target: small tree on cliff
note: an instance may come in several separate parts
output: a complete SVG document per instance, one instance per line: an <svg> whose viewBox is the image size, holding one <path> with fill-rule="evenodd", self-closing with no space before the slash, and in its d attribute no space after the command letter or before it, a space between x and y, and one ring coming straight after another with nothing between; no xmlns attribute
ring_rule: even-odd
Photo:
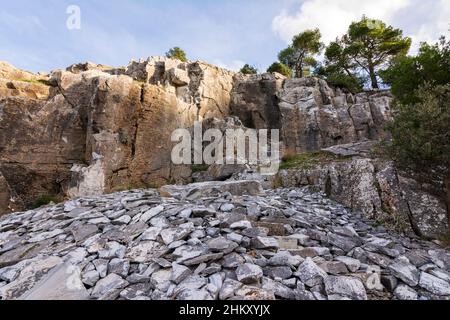
<svg viewBox="0 0 450 320"><path fill-rule="evenodd" d="M324 63L319 66L315 71L315 75L325 78L330 83L336 86L345 88L354 93L362 91L365 80L363 76L358 73L358 65L351 58L345 50L345 46L341 40L337 39L336 41L330 43L325 52L325 58Z"/></svg>
<svg viewBox="0 0 450 320"><path fill-rule="evenodd" d="M187 62L186 52L179 47L175 47L171 49L166 53L166 57L169 58L173 59L177 59L183 62Z"/></svg>
<svg viewBox="0 0 450 320"><path fill-rule="evenodd" d="M247 75L256 74L258 73L258 70L254 67L248 64L246 64L240 69L240 73L247 74Z"/></svg>
<svg viewBox="0 0 450 320"><path fill-rule="evenodd" d="M267 72L271 73L276 72L281 74L289 78L293 77L292 76L292 70L287 66L282 63L278 62L274 62L267 70Z"/></svg>
<svg viewBox="0 0 450 320"><path fill-rule="evenodd" d="M348 32L337 44L333 43L329 46L336 48L340 45L340 48L330 55L331 61L336 63L345 71L346 66L354 68L358 67L363 72L367 73L370 79L372 88L379 89L378 72L381 67L385 66L391 59L400 55L406 55L410 48L412 39L403 37L403 32L399 29L395 29L391 26L387 26L383 21L370 19L364 16L359 22L355 22L350 25ZM334 51L329 47L329 51Z"/></svg>
<svg viewBox="0 0 450 320"><path fill-rule="evenodd" d="M280 62L285 65L294 70L295 76L300 78L308 74L307 71L307 67L313 67L318 63L314 58L315 55L320 54L324 46L321 41L321 34L318 28L313 30L307 30L299 34L294 37L291 45L287 48L281 51L278 56Z"/></svg>

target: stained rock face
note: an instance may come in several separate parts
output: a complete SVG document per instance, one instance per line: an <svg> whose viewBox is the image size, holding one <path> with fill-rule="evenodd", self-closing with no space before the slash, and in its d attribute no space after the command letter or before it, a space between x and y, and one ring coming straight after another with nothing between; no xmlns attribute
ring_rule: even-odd
<svg viewBox="0 0 450 320"><path fill-rule="evenodd" d="M350 96L330 88L322 81L315 79L288 80L277 74L250 76L238 75L202 62L183 62L163 57L155 57L145 60L133 61L125 68L114 68L89 62L70 66L65 70L57 70L48 75L31 73L17 69L6 63L0 64L0 128L4 134L0 138L0 170L9 187L2 181L0 192L3 211L11 211L11 192L18 207L30 207L40 196L55 195L71 197L97 195L114 190L134 187L162 185L172 182L183 183L191 181L191 168L187 166L174 166L171 162L171 134L177 128L191 128L195 120L224 119L234 114L249 128L281 129L285 149L293 151L316 150L321 147L368 138L379 138L384 135L380 128L390 116L389 107L390 98L388 94ZM237 166L210 167L208 174L209 179L224 179L236 172L247 169Z"/></svg>
<svg viewBox="0 0 450 320"><path fill-rule="evenodd" d="M245 181L234 182L234 192L220 192L212 197L209 188L220 190L227 188L228 182L209 182L208 188L201 188L194 201L168 195L162 198L156 189L127 191L94 197L83 197L53 206L7 215L0 218L0 295L2 299L77 299L131 300L162 299L239 300L284 299L293 300L404 299L450 299L450 271L448 261L449 251L431 242L388 232L374 222L307 188L267 190L259 194L252 194ZM172 187L180 194L199 189L197 185ZM269 224L280 228L262 227ZM281 237L278 228L285 229Z"/></svg>
<svg viewBox="0 0 450 320"><path fill-rule="evenodd" d="M171 165L170 157L172 148L171 137L173 130L180 128L190 128L194 121L212 117L222 118L228 115L233 73L221 69L202 62L188 63L158 57L139 62L132 62L126 69L117 69L90 63L74 65L64 71L58 70L49 75L35 75L15 68L5 63L0 64L0 170L3 177L0 182L1 211L11 211L10 206L11 193L25 207L31 206L40 196L57 195L72 197L104 194L116 188L128 188L132 186L145 186L162 185L170 181L185 182L190 180L191 171L189 167Z"/></svg>
<svg viewBox="0 0 450 320"><path fill-rule="evenodd" d="M231 106L230 104L231 113L239 118L246 127L256 129L281 129L281 114L279 106L279 102L278 93L282 88L285 78L279 75L274 74L254 75L248 76L239 74L235 76L235 81L231 96Z"/></svg>

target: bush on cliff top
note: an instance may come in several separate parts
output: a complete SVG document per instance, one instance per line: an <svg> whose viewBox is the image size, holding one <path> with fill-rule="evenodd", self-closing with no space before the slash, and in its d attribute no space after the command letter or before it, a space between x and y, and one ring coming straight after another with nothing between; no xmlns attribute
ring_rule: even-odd
<svg viewBox="0 0 450 320"><path fill-rule="evenodd" d="M282 63L278 62L274 62L267 70L267 72L272 73L276 72L281 74L288 78L291 78L293 73L291 69L287 66Z"/></svg>
<svg viewBox="0 0 450 320"><path fill-rule="evenodd" d="M258 72L257 68L254 67L248 64L246 64L240 69L240 73L247 74L245 75L250 75L257 74Z"/></svg>
<svg viewBox="0 0 450 320"><path fill-rule="evenodd" d="M179 47L173 47L175 48L171 48L166 54L166 57L169 58L173 59L177 59L183 62L187 62L188 61L187 58L185 51L183 50Z"/></svg>

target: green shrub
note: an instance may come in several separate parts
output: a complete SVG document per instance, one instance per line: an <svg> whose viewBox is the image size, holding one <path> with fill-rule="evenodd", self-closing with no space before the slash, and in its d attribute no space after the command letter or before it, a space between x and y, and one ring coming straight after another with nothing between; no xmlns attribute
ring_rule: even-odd
<svg viewBox="0 0 450 320"><path fill-rule="evenodd" d="M257 74L258 72L258 71L255 67L248 65L250 64L246 64L240 69L240 73L246 74L248 75Z"/></svg>
<svg viewBox="0 0 450 320"><path fill-rule="evenodd" d="M413 92L415 103L404 103L398 102L394 104L395 117L394 121L388 125L388 129L392 134L392 145L390 148L391 154L400 167L407 168L426 175L433 179L437 178L446 180L450 178L450 107L449 103L450 99L450 84L436 86L430 85L426 85Z"/></svg>
<svg viewBox="0 0 450 320"><path fill-rule="evenodd" d="M287 77L287 78L291 78L293 73L291 69L287 66L282 63L278 62L274 62L267 70L267 72L271 73L276 72L281 74Z"/></svg>
<svg viewBox="0 0 450 320"><path fill-rule="evenodd" d="M169 58L173 59L177 59L183 62L188 62L185 51L183 50L179 47L173 47L175 48L171 48L166 54L166 57Z"/></svg>
<svg viewBox="0 0 450 320"><path fill-rule="evenodd" d="M282 162L280 166L280 170L295 169L309 169L313 168L318 165L328 163L334 161L341 161L352 157L345 157L339 156L326 152L320 151L315 152L309 152L298 154L294 154L288 153L282 158Z"/></svg>

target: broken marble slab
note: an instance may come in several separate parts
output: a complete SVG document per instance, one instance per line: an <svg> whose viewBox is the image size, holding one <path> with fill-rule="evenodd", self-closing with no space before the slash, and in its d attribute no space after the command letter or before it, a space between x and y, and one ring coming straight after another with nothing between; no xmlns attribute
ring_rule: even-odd
<svg viewBox="0 0 450 320"><path fill-rule="evenodd" d="M79 268L72 265L62 264L53 269L38 283L31 289L20 297L19 300L89 300L89 295L81 280L81 273Z"/></svg>
<svg viewBox="0 0 450 320"><path fill-rule="evenodd" d="M164 186L159 189L160 194L165 197L173 197L179 199L194 200L207 197L218 197L225 193L229 193L236 196L248 195L255 196L262 195L264 192L260 182L255 180L232 181L217 182L216 181L210 182L204 182L191 184L187 186L168 185Z"/></svg>

